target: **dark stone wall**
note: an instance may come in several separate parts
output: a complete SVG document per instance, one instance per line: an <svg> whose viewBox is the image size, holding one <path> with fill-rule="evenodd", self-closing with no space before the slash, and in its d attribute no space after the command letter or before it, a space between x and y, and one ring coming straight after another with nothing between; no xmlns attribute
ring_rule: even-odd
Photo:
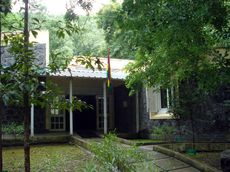
<svg viewBox="0 0 230 172"><path fill-rule="evenodd" d="M34 64L35 64L41 67L45 67L47 65L46 58L46 44L44 44L38 43L40 44L35 44L34 47L34 56L35 54ZM9 52L9 47L0 47L1 55L1 62L3 66L10 66L15 63L15 59Z"/></svg>
<svg viewBox="0 0 230 172"><path fill-rule="evenodd" d="M145 89L142 89L139 93L139 121L140 129L139 127L140 132L147 133L149 133L152 128L154 125L154 121L149 119L149 115L147 111L147 109L146 94Z"/></svg>
<svg viewBox="0 0 230 172"><path fill-rule="evenodd" d="M8 124L14 122L18 123L22 123L23 121L23 112L22 108L18 107L11 107L13 106L8 107L4 106L3 109L3 116L2 121L3 119L3 124Z"/></svg>
<svg viewBox="0 0 230 172"><path fill-rule="evenodd" d="M217 91L215 95L210 96L208 100L203 104L201 104L195 109L196 113L194 122L195 124L195 141L211 141L215 142L220 141L230 141L230 106L225 104L226 100L230 100L230 96L229 87L224 87ZM192 136L191 121L187 118L182 118L175 120L153 120L149 119L149 114L146 107L146 94L145 89L141 89L139 96L140 104L139 102L140 110L140 136L145 137L149 137L151 133L154 126L160 126L164 125L175 126L178 131L176 132L182 134L185 140L191 140Z"/></svg>
<svg viewBox="0 0 230 172"><path fill-rule="evenodd" d="M3 105L3 124L8 124L14 122L22 124L23 123L24 115L23 109L22 107L10 105L10 106L5 105L4 107ZM45 126L45 122L46 118L45 117L46 113L46 109L44 108L39 107L35 106L34 109L34 127L35 133L42 133L46 132ZM46 78L44 77L40 77L39 80L45 82L46 80ZM44 88L39 86L38 89L38 91L44 91Z"/></svg>
<svg viewBox="0 0 230 172"><path fill-rule="evenodd" d="M3 124L9 124L13 122L20 123L18 124L23 124L24 113L22 108L18 107L14 106L16 107L11 106L9 107L4 106L3 109ZM45 125L45 109L39 108L40 107L35 107L35 111L34 124L35 133L42 133L46 132Z"/></svg>

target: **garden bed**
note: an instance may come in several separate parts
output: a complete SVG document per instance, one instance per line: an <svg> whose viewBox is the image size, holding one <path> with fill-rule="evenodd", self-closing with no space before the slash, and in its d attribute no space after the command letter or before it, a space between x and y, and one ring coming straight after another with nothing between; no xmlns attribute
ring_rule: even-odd
<svg viewBox="0 0 230 172"><path fill-rule="evenodd" d="M45 172L62 171L68 172L75 171L82 171L82 169L86 167L86 162L91 159L92 159L91 155L87 153L78 147L71 145L66 144L60 145L49 145L31 146L31 171L47 171ZM23 161L24 160L23 149L22 147L9 147L3 149L4 165L4 170L6 170L10 172L19 171L23 171L24 166Z"/></svg>
<svg viewBox="0 0 230 172"><path fill-rule="evenodd" d="M185 155L200 162L205 163L218 169L221 170L220 161L220 153L222 152L199 152L195 155L189 155L185 153L183 154Z"/></svg>
<svg viewBox="0 0 230 172"><path fill-rule="evenodd" d="M176 158L193 166L202 171L210 172L211 171L217 171L221 169L220 166L220 153L224 150L228 148L229 148L230 144L228 143L196 143L195 145L195 149L192 149L192 143L172 143L170 144L165 144L157 145L153 146L153 150L163 153Z"/></svg>
<svg viewBox="0 0 230 172"><path fill-rule="evenodd" d="M197 152L205 152L222 151L228 149L230 149L230 144L229 142L223 143L217 143L202 142L198 143L195 143L194 146ZM187 151L188 149L193 147L193 144L191 143L187 143L187 142L185 143L173 143L161 144L161 146L166 148L171 149L178 152L182 152L182 153Z"/></svg>

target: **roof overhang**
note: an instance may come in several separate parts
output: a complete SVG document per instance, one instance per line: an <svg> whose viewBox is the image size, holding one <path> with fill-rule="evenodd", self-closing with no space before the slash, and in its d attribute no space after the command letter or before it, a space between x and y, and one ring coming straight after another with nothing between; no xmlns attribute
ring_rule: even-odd
<svg viewBox="0 0 230 172"><path fill-rule="evenodd" d="M105 79L107 78L107 68L106 70L107 62L107 58L98 58L102 64L102 70L97 69L95 65L95 70L87 68L83 65L78 63L76 59L78 58L73 58L68 67L66 70L50 74L50 77L66 77L85 78ZM128 74L125 70L126 65L133 62L133 60L121 59L116 59L112 58L110 59L111 69L111 79L116 80L125 80Z"/></svg>
<svg viewBox="0 0 230 172"><path fill-rule="evenodd" d="M83 78L87 78L102 79L106 79L107 77L107 71L103 70L99 71L100 70L95 70L86 69L82 70L74 70L68 71L70 70L65 70L60 72L54 73L49 76L54 77L68 77ZM119 71L111 71L111 78L117 80L125 80L125 79L127 75L125 72Z"/></svg>

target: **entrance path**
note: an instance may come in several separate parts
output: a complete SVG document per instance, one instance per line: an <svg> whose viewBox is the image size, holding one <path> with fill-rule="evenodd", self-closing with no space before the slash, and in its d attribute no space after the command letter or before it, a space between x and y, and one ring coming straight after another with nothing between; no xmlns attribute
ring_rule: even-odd
<svg viewBox="0 0 230 172"><path fill-rule="evenodd" d="M137 172L200 172L200 171L193 167L173 157L154 151L153 150L153 145L149 145L145 146L140 146L139 149L144 156L144 162L132 162L136 165L137 169ZM102 142L102 138L92 138L84 139L74 136L72 137L73 141L80 146L84 147L84 148L88 149L88 144L91 143ZM129 147L129 145L123 144L121 145L128 147Z"/></svg>
<svg viewBox="0 0 230 172"><path fill-rule="evenodd" d="M173 172L200 172L199 170L173 157L168 156L164 154L154 151L153 150L153 145L147 145L145 146L139 146L140 150L144 152L146 156L144 157L147 163L147 165L150 165L156 168L157 168L156 172L164 172L168 171ZM148 172L146 168L146 170L140 169L143 172Z"/></svg>

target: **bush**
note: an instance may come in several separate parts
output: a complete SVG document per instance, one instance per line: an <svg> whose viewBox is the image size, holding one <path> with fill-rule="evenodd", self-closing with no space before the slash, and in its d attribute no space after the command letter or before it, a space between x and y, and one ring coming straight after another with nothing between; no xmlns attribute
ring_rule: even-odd
<svg viewBox="0 0 230 172"><path fill-rule="evenodd" d="M166 141L173 141L173 138L176 131L176 128L172 126L164 125L156 127L153 127L152 133L155 138L160 139Z"/></svg>
<svg viewBox="0 0 230 172"><path fill-rule="evenodd" d="M140 162L142 158L141 154L140 153L136 147L126 147L117 142L117 138L116 135L109 133L111 134L106 135L103 142L101 143L96 143L91 145L91 150L94 154L95 156L95 160L99 165L103 167L103 171L114 172L118 171L127 172L134 172L136 167L134 163L135 162Z"/></svg>
<svg viewBox="0 0 230 172"><path fill-rule="evenodd" d="M5 134L8 134L21 135L24 133L24 128L23 124L14 122L7 124L3 124L2 128L2 132Z"/></svg>

